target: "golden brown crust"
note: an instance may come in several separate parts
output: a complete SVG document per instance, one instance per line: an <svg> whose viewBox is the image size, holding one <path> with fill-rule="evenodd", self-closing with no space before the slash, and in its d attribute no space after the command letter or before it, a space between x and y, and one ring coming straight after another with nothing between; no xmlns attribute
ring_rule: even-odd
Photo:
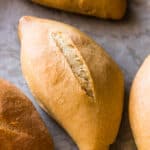
<svg viewBox="0 0 150 150"><path fill-rule="evenodd" d="M124 86L123 80L123 76L119 68L103 49L87 36L78 30L68 25L54 21L35 18L33 17L24 17L20 20L19 27L19 32L21 43L21 60L22 70L26 80L32 92L46 111L50 114L63 126L75 141L81 150L91 150L108 149L109 145L114 142L120 125L122 111ZM64 55L55 43L49 36L51 33L60 32L66 35L72 40L75 46L80 53L89 70L94 87L95 99L91 99L83 89L82 89ZM64 39L68 44L68 38Z"/></svg>
<svg viewBox="0 0 150 150"><path fill-rule="evenodd" d="M130 122L133 133L135 140L136 143L139 150L149 150L150 146L150 56L148 57L147 57L143 64L136 75L132 85L130 96L129 110Z"/></svg>
<svg viewBox="0 0 150 150"><path fill-rule="evenodd" d="M32 0L33 2L38 3L42 5L51 7L55 8L72 12L79 13L87 15L94 16L106 19L106 18L113 19L120 19L124 16L126 9L127 1L125 0L113 0L113 2L110 0L74 0Z"/></svg>
<svg viewBox="0 0 150 150"><path fill-rule="evenodd" d="M3 150L45 150L49 149L52 150L53 146L52 141L47 129L36 110L35 109L32 104L24 94L20 92L17 88L8 82L2 79L0 79L0 149Z"/></svg>

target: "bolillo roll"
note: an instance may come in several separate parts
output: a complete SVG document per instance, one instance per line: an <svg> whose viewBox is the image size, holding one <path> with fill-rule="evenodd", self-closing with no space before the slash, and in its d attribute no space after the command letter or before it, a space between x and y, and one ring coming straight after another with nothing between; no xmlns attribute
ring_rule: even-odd
<svg viewBox="0 0 150 150"><path fill-rule="evenodd" d="M68 11L78 13L92 16L96 16L97 17L107 19L105 18L112 19L120 19L125 15L126 7L126 0L112 0L114 1L106 0L32 0L33 2L46 6L59 9Z"/></svg>
<svg viewBox="0 0 150 150"><path fill-rule="evenodd" d="M133 134L138 150L149 150L150 146L150 56L148 56L141 67L136 75L132 85L130 96L129 109L129 113L130 123Z"/></svg>
<svg viewBox="0 0 150 150"><path fill-rule="evenodd" d="M123 105L124 85L124 79L122 73L116 64L104 50L89 37L75 28L65 24L55 21L26 16L26 17L21 18L19 25L19 35L21 43L21 65L24 76L33 94L36 98L42 108L56 120L70 135L77 144L80 150L109 150L109 145L114 142L117 135L121 119Z"/></svg>
<svg viewBox="0 0 150 150"><path fill-rule="evenodd" d="M7 81L0 79L0 150L48 150L53 150L53 147L52 140L44 123L42 120L34 107L27 97L18 89L13 85Z"/></svg>

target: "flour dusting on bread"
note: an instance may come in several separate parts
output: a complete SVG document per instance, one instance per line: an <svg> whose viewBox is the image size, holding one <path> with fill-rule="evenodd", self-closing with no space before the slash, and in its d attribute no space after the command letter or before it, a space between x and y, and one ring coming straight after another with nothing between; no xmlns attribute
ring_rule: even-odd
<svg viewBox="0 0 150 150"><path fill-rule="evenodd" d="M64 34L60 32L56 32L58 33L51 33L50 36L55 42L57 46L61 51L65 57L71 68L75 76L79 82L82 88L86 93L89 97L94 98L95 98L93 86L93 82L89 71L87 66L82 57L80 53L76 47L71 39Z"/></svg>

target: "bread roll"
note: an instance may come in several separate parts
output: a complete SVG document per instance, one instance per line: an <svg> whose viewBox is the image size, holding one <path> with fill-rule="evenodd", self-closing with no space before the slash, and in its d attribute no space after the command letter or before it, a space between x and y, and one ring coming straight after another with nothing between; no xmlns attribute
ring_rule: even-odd
<svg viewBox="0 0 150 150"><path fill-rule="evenodd" d="M35 109L32 104L25 95L21 92L14 86L8 82L2 79L0 79L0 150L53 150L53 148L52 141L47 129L36 110Z"/></svg>
<svg viewBox="0 0 150 150"><path fill-rule="evenodd" d="M126 0L112 0L114 1L106 0L70 0L32 0L33 2L38 3L42 5L43 5L55 8L72 12L79 13L87 15L94 16L102 18L116 19L120 19L124 16L126 9Z"/></svg>
<svg viewBox="0 0 150 150"><path fill-rule="evenodd" d="M136 75L132 85L130 96L129 110L130 122L133 133L135 139L136 145L137 143L138 150L149 150L150 148L150 56L146 58L146 59Z"/></svg>
<svg viewBox="0 0 150 150"><path fill-rule="evenodd" d="M87 36L75 28L65 24L50 20L46 20L32 17L24 17L20 20L19 27L19 34L21 42L21 63L23 74L33 94L36 98L42 108L46 111L67 131L77 144L80 150L109 150L109 145L113 143L117 135L120 123L122 111L124 87L123 76L119 68L103 49Z"/></svg>

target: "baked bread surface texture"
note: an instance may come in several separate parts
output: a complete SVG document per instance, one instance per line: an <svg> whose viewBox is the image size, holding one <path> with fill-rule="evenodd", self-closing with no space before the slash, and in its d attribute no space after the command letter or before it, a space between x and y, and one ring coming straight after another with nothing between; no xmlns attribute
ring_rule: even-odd
<svg viewBox="0 0 150 150"><path fill-rule="evenodd" d="M53 150L53 146L52 141L47 129L36 110L35 109L32 104L24 94L12 84L2 79L0 79L0 150Z"/></svg>
<svg viewBox="0 0 150 150"><path fill-rule="evenodd" d="M112 0L114 1L108 0L32 0L33 2L46 6L59 9L68 11L72 12L79 13L87 15L94 16L102 18L116 19L120 19L125 15L127 2L125 1L127 0Z"/></svg>
<svg viewBox="0 0 150 150"><path fill-rule="evenodd" d="M23 74L33 94L36 98L42 108L47 112L67 131L77 144L80 150L109 150L109 145L114 142L117 135L121 119L123 104L124 86L123 75L116 63L110 58L106 52L89 37L75 28L65 24L50 20L42 19L26 16L20 19L19 28L19 35L21 43L21 63Z"/></svg>
<svg viewBox="0 0 150 150"><path fill-rule="evenodd" d="M144 62L136 75L132 85L130 96L129 110L130 122L133 133L135 139L136 145L137 143L138 150L149 150L150 148L150 56L148 56Z"/></svg>

